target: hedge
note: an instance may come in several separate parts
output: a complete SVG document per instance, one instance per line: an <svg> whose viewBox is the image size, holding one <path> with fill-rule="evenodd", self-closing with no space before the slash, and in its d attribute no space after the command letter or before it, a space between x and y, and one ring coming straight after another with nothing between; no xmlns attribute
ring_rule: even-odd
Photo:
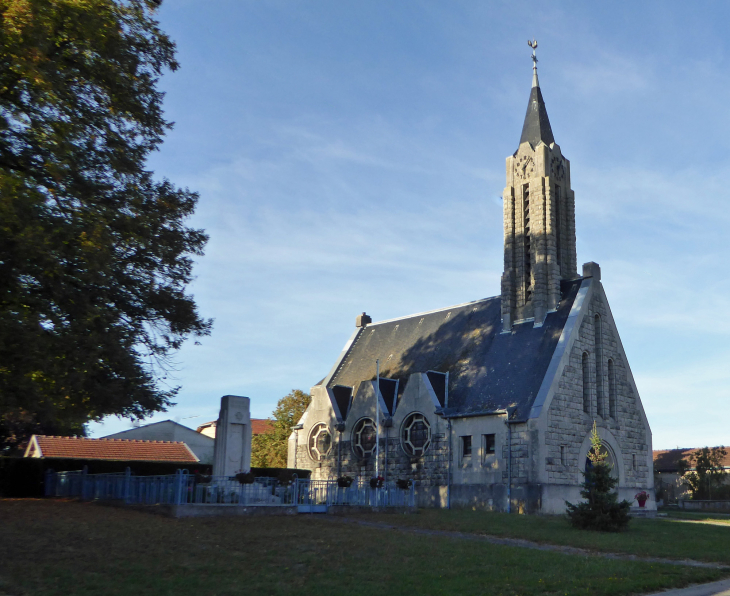
<svg viewBox="0 0 730 596"><path fill-rule="evenodd" d="M125 472L128 466L133 475L149 476L174 474L178 469L186 469L191 473L212 474L212 466L207 464L190 464L183 468L180 464L161 462L139 462L73 459L58 459L7 457L0 457L0 497L11 498L38 498L44 496L44 478L47 470L60 471L69 471L82 470L85 466L90 474ZM251 468L255 477L269 477L276 478L282 483L288 483L296 472L298 478L309 478L312 472L308 470L273 468Z"/></svg>

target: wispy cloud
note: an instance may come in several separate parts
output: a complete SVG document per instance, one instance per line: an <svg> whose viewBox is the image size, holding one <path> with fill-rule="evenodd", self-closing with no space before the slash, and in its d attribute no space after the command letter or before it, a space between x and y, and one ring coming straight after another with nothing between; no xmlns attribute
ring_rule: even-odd
<svg viewBox="0 0 730 596"><path fill-rule="evenodd" d="M529 89L530 64L526 36L540 39L541 81L556 138L569 158L576 199L579 262L599 261L607 293L654 431L656 446L696 445L730 423L724 371L730 289L725 270L727 243L730 113L725 107L730 85L723 73L730 52L724 28L729 9L674 3L661 11L639 3L617 10L598 4L532 7L509 3L367 3L357 7L329 1L298 6L220 1L200 12L193 3L162 3L161 19L181 48L182 70L164 79L168 116L178 123L163 149L151 162L156 172L202 193L193 224L206 229L212 237L192 288L204 315L217 318L213 335L179 353L180 405L169 415L215 417L221 394L249 394L255 416L267 416L278 398L294 387L306 388L326 373L353 328L355 315L365 309L378 320L497 294L502 266L502 193L505 155L516 149ZM650 17L661 24L650 31L643 26ZM706 406L713 416L694 415Z"/></svg>

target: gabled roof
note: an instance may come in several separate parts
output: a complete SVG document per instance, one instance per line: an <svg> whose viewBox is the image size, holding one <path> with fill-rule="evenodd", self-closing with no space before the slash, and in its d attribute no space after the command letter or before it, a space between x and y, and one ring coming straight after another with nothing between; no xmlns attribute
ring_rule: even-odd
<svg viewBox="0 0 730 596"><path fill-rule="evenodd" d="M678 448L669 450L653 450L654 472L675 473L679 470L679 460L688 458L691 455L700 451L700 448ZM729 453L722 458L722 465L726 468L730 468L730 448L725 450Z"/></svg>
<svg viewBox="0 0 730 596"><path fill-rule="evenodd" d="M33 435L23 456L29 457L61 459L109 460L116 461L147 461L185 463L196 463L200 461L184 442L151 441L115 439L98 439L73 437Z"/></svg>
<svg viewBox="0 0 730 596"><path fill-rule="evenodd" d="M548 145L554 143L554 139L538 80L536 72L533 78L533 85L530 94L527 110L520 140L520 144L528 142L534 147L541 141Z"/></svg>
<svg viewBox="0 0 730 596"><path fill-rule="evenodd" d="M360 329L341 363L328 382L330 388L336 385L354 386L360 382L375 379L375 360L380 359L380 376L400 380L398 390L401 395L410 374L430 371L449 372L448 405L443 411L448 417L493 412L510 408L513 419L526 419L544 378L581 283L579 279L561 283L561 301L557 311L548 314L542 327L535 327L532 321L514 325L512 333L502 333L500 297L489 298L440 310L372 324Z"/></svg>
<svg viewBox="0 0 730 596"><path fill-rule="evenodd" d="M191 438L196 438L200 433L187 426L181 424L173 420L166 420L137 426L107 435L100 438L122 438L124 439L138 437L147 430L155 430L159 438L178 439L182 438L179 433L187 435ZM160 432L161 429L169 429L169 433ZM175 438L174 434L178 434ZM168 435L166 438L164 435Z"/></svg>

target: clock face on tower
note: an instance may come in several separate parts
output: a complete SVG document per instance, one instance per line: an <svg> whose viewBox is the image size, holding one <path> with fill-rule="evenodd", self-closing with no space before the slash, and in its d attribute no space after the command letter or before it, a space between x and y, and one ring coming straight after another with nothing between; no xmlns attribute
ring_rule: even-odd
<svg viewBox="0 0 730 596"><path fill-rule="evenodd" d="M530 177L534 171L534 162L531 156L524 155L516 162L515 169L515 177L519 179L526 179Z"/></svg>
<svg viewBox="0 0 730 596"><path fill-rule="evenodd" d="M554 179L558 181L562 180L565 176L565 169L564 160L556 156L551 159L551 175Z"/></svg>

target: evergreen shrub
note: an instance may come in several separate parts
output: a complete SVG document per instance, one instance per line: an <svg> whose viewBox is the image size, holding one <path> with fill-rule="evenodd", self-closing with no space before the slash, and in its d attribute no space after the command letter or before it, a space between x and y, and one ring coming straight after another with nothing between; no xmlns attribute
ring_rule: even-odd
<svg viewBox="0 0 730 596"><path fill-rule="evenodd" d="M591 438L592 446L588 454L590 464L583 473L584 479L582 486L581 495L586 501L578 504L566 503L570 522L576 528L601 531L611 531L616 532L626 529L630 520L629 513L631 503L627 499L619 502L616 494L613 490L618 482L611 474L611 467L606 461L608 454L603 448L594 422Z"/></svg>

